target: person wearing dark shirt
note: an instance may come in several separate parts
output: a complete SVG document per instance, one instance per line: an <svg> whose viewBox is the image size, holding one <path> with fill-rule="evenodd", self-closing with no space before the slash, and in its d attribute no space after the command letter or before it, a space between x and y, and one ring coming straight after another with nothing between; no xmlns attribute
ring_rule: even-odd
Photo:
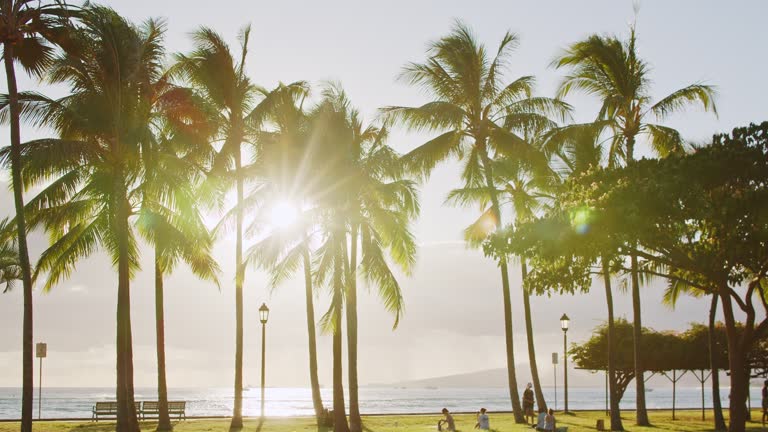
<svg viewBox="0 0 768 432"><path fill-rule="evenodd" d="M523 394L522 402L524 415L528 424L530 424L534 421L535 417L534 410L534 393L532 389L532 384L528 383L525 390Z"/></svg>
<svg viewBox="0 0 768 432"><path fill-rule="evenodd" d="M766 420L768 417L768 380L764 380L764 385L762 389L762 421L764 427L765 425Z"/></svg>

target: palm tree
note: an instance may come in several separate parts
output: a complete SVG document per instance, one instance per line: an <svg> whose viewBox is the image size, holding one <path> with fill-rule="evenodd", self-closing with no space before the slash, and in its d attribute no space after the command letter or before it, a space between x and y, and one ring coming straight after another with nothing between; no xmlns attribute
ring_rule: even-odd
<svg viewBox="0 0 768 432"><path fill-rule="evenodd" d="M309 181L318 167L313 166L312 137L310 127L311 117L304 109L303 104L310 91L306 82L297 82L287 85L281 84L271 92L263 92L264 98L248 117L256 129L259 157L252 170L257 172L262 186L246 199L247 208L262 206L257 210L269 212L272 205L282 202L308 203L315 192L315 182ZM246 254L246 262L255 264L269 271L271 275L270 286L274 289L287 279L301 267L304 275L309 371L313 405L318 424L324 420L324 410L318 376L314 302L310 240L313 235L313 209L307 209L296 224L285 229L273 229L269 235L251 247ZM271 222L268 216L256 218L246 231L252 233L263 231Z"/></svg>
<svg viewBox="0 0 768 432"><path fill-rule="evenodd" d="M548 166L540 167L522 159L506 157L494 161L495 182L497 186L496 193L502 206L510 205L515 215L515 226L530 221L547 207L547 203L553 199L552 193L557 181L555 174ZM481 187L455 189L450 192L447 201L459 205L470 205L480 203L481 209L481 216L465 230L465 238L470 244L479 245L486 239L488 219L492 216L488 204L491 198L487 188ZM529 360L536 399L539 410L548 410L541 387L536 359L532 325L529 291L522 286L524 310ZM528 269L525 257L520 257L522 283L527 279Z"/></svg>
<svg viewBox="0 0 768 432"><path fill-rule="evenodd" d="M23 355L21 425L21 432L32 432L33 398L33 322L32 273L26 236L27 224L24 213L23 183L20 148L21 144L19 94L16 79L15 65L17 61L27 73L40 78L51 62L54 50L51 45L65 42L68 19L71 13L62 1L41 2L36 0L1 0L0 5L0 40L2 44L8 94L10 133L10 166L16 215L15 219L19 269L23 287L24 306L23 319Z"/></svg>
<svg viewBox="0 0 768 432"><path fill-rule="evenodd" d="M590 170L606 165L610 168L615 167L616 159L610 157L603 142L599 139L601 122L589 124L576 124L550 130L542 139L542 150L550 156L550 163L554 171L564 180L570 177L581 175ZM615 367L616 345L613 294L611 277L612 257L605 254L599 257L599 272L603 278L607 309L607 331L606 336L608 345L607 360L607 371L609 383L610 417L610 431L623 431L620 408L620 398Z"/></svg>
<svg viewBox="0 0 768 432"><path fill-rule="evenodd" d="M21 269L19 263L19 255L16 244L15 237L12 232L13 230L7 218L0 221L0 283L5 285L3 293L9 292L13 289L15 282L21 279Z"/></svg>
<svg viewBox="0 0 768 432"><path fill-rule="evenodd" d="M358 393L358 362L357 275L359 270L370 285L376 288L388 311L396 315L393 329L397 327L404 306L400 286L386 260L387 256L407 274L415 263L415 243L409 228L410 222L418 213L419 208L414 182L404 178L399 155L385 143L389 132L386 127L364 126L358 111L352 107L348 97L337 83L326 87L324 95L347 119L348 136L347 149L349 153L346 168L344 185L348 191L349 244L346 275L347 285L345 294L348 353L348 374L350 409L350 432L362 432ZM358 266L358 254L361 260Z"/></svg>
<svg viewBox="0 0 768 432"><path fill-rule="evenodd" d="M157 84L161 74L163 26L151 19L138 28L108 8L89 5L81 16L84 25L72 34L71 46L65 53L53 60L49 77L50 82L69 85L71 94L55 101L36 94L21 94L22 114L34 122L52 127L61 138L36 140L21 145L21 157L25 186L52 180L26 207L30 213L30 227L43 223L50 236L52 244L40 257L35 274L47 273L46 291L72 273L77 262L101 247L110 254L118 274L117 325L117 432L134 432L139 430L134 404L132 340L130 309L130 281L138 266L138 246L132 225L146 191L140 187L145 173L142 154L151 146L151 122L165 107L157 103Z"/></svg>
<svg viewBox="0 0 768 432"><path fill-rule="evenodd" d="M439 135L405 155L404 160L409 168L426 176L439 163L451 158L461 159L464 164L462 178L465 187L485 187L489 192L489 226L491 230L502 225L501 208L496 190L493 160L498 157L531 158L535 157L536 149L516 132L527 127L531 129L550 122L548 114L562 115L568 107L554 99L531 97L534 77L525 76L504 85L503 77L509 56L518 42L517 35L507 32L503 38L494 57L490 58L484 46L478 43L470 30L463 24L457 21L450 34L432 43L425 63L411 63L404 68L401 78L425 91L435 100L419 107L386 107L383 112L414 130L442 131ZM524 423L517 387L514 358L512 316L507 259L502 257L499 265L501 273L509 392L516 423Z"/></svg>
<svg viewBox="0 0 768 432"><path fill-rule="evenodd" d="M568 47L552 64L557 68L567 67L572 70L559 85L558 97L564 97L572 91L580 91L599 97L602 103L596 121L609 137L611 158L629 163L633 161L638 137L646 138L648 143L659 156L683 151L686 145L678 131L663 125L647 122L649 117L654 116L658 122L692 104L700 103L706 111L716 112L714 87L699 83L693 84L676 91L654 103L650 94L650 80L648 64L637 55L635 25L632 25L629 40L624 41L612 36L593 35ZM649 425L645 400L644 377L639 350L642 325L639 291L639 264L636 254L630 255L632 295L633 301L637 415L637 425Z"/></svg>
<svg viewBox="0 0 768 432"><path fill-rule="evenodd" d="M164 297L164 275L170 273L179 260L186 262L197 276L217 283L218 266L210 255L212 240L202 220L200 209L204 204L199 186L204 178L203 170L209 163L214 152L208 141L209 125L205 114L189 89L177 87L169 83L167 79L160 79L166 84L157 86L159 103L184 115L169 120L167 115L161 118L151 151L144 154L146 169L146 179L142 187L145 191L138 225L145 237L154 244L155 256L155 297L158 382L158 431L172 431L168 407L165 352Z"/></svg>
<svg viewBox="0 0 768 432"><path fill-rule="evenodd" d="M188 83L204 97L217 113L218 134L215 139L222 144L219 155L214 163L214 172L224 176L224 171L230 171L225 177L234 178L236 192L235 215L235 229L236 233L235 258L236 340L234 396L233 415L230 430L242 429L243 356L243 287L245 276L245 268L243 256L243 236L244 214L243 209L245 177L243 170L243 144L250 142L250 131L246 118L250 111L256 94L256 88L245 75L245 60L248 50L250 27L244 27L239 36L240 56L236 58L222 37L211 29L202 27L192 35L196 48L189 54L177 54L175 68L180 77Z"/></svg>

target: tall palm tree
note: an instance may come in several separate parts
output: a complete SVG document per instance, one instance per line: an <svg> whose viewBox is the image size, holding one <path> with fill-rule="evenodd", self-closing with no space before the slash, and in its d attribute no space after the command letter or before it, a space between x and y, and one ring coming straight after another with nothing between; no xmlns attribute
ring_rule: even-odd
<svg viewBox="0 0 768 432"><path fill-rule="evenodd" d="M365 126L358 111L352 107L348 97L338 84L330 84L323 92L326 100L332 102L336 109L345 115L349 133L346 149L349 153L346 168L344 185L348 192L348 220L349 238L346 297L346 313L348 356L348 374L350 409L350 432L362 432L358 393L358 366L357 273L361 273L369 284L375 288L389 311L395 315L395 329L404 308L400 286L387 261L387 256L407 274L415 263L415 242L409 228L411 220L418 214L419 208L414 181L404 178L400 156L386 144L388 128L371 125Z"/></svg>
<svg viewBox="0 0 768 432"><path fill-rule="evenodd" d="M430 44L427 62L408 64L400 78L424 90L434 100L419 107L388 107L383 109L384 113L414 130L442 131L442 133L404 156L405 163L414 171L426 176L440 163L451 158L460 159L464 165L462 177L465 187L485 187L490 193L490 217L488 225L491 231L502 225L501 208L496 190L493 162L496 157L532 158L537 151L532 145L515 132L520 129L548 123L550 114L562 114L568 108L554 99L531 97L534 78L526 75L506 84L503 81L505 69L511 53L518 43L517 35L506 33L492 59L483 45L479 44L468 27L457 21L450 34ZM499 263L502 285L508 381L511 402L516 423L525 422L521 408L515 370L511 302L508 269L505 257Z"/></svg>
<svg viewBox="0 0 768 432"><path fill-rule="evenodd" d="M164 295L164 276L172 271L178 261L186 261L197 276L217 283L218 266L210 255L212 240L203 222L200 210L205 204L200 186L204 179L204 169L209 165L214 152L208 141L209 123L202 102L197 100L189 89L177 87L170 83L169 77L160 80L158 95L159 104L170 107L181 116L170 118L165 114L159 119L150 151L144 153L146 177L142 187L145 192L138 224L142 233L154 246L156 334L158 379L158 431L172 431L168 407L165 350Z"/></svg>
<svg viewBox="0 0 768 432"><path fill-rule="evenodd" d="M28 74L41 77L53 58L54 51L52 44L65 43L66 33L71 12L62 1L41 2L37 0L1 0L0 5L0 40L2 44L8 94L10 133L10 167L16 216L15 220L19 268L21 275L24 302L22 347L22 389L21 432L32 432L33 400L33 322L32 273L26 236L27 224L24 213L23 184L20 149L21 143L19 94L16 79L15 63L19 63Z"/></svg>
<svg viewBox="0 0 768 432"><path fill-rule="evenodd" d="M257 210L268 213L273 205L283 202L303 203L310 202L315 190L315 182L310 181L319 168L313 164L312 136L310 128L311 116L305 110L303 104L309 93L309 87L304 81L286 85L281 84L270 92L264 92L263 99L249 116L249 120L256 129L256 140L260 157L250 169L258 174L262 187L245 199L249 209L260 206ZM258 265L271 273L270 285L274 289L301 267L304 275L309 372L314 411L318 425L325 417L318 376L314 302L314 290L310 242L313 236L313 209L307 209L296 224L285 229L274 229L266 237L251 247L246 254L246 261ZM247 230L248 234L263 231L271 222L268 216L255 218Z"/></svg>
<svg viewBox="0 0 768 432"><path fill-rule="evenodd" d="M509 205L514 213L514 226L530 221L544 210L552 199L557 180L555 173L547 166L540 167L525 160L506 157L494 161L495 182L497 186L496 193L502 206ZM471 244L481 244L487 237L487 226L491 213L488 204L490 200L487 187L481 187L455 189L450 192L447 201L459 205L471 205L479 203L481 208L481 216L465 230L465 239ZM547 406L540 383L534 345L530 299L530 294L521 283L522 288L529 361L536 400L539 410L547 411ZM525 282L529 273L525 257L520 257L521 282Z"/></svg>
<svg viewBox="0 0 768 432"><path fill-rule="evenodd" d="M601 122L587 124L576 124L550 130L542 139L542 150L550 156L551 166L562 180L583 174L589 170L603 166L614 167L617 160L609 155L605 145L599 138ZM608 343L607 362L607 370L609 385L610 417L610 431L624 431L623 424L621 419L620 402L615 365L615 360L617 351L615 335L615 325L612 280L612 257L605 255L599 256L598 271L603 278L607 309L607 331L606 335ZM560 182L561 187L565 182Z"/></svg>
<svg viewBox="0 0 768 432"><path fill-rule="evenodd" d="M151 121L167 108L158 103L157 83L161 75L163 26L151 19L138 28L107 7L89 6L81 15L83 26L72 34L71 47L52 61L49 81L70 86L71 95L55 100L35 94L21 94L22 114L34 122L52 127L61 138L36 140L21 145L21 157L25 186L45 181L52 181L26 207L30 213L30 226L43 223L51 238L51 245L40 257L35 274L47 273L46 291L72 273L77 262L101 247L110 254L118 274L117 325L117 432L134 432L140 430L134 406L133 362L130 308L130 282L138 267L138 248L133 226L145 193L141 186L145 173L142 154L151 146Z"/></svg>
<svg viewBox="0 0 768 432"><path fill-rule="evenodd" d="M653 150L660 156L683 151L686 145L678 131L647 120L653 116L658 121L664 120L667 116L695 103L700 103L706 111L716 112L714 87L698 83L680 89L653 103L650 93L650 80L648 64L638 56L634 24L628 40L624 41L612 36L593 35L570 46L554 60L553 65L557 68L570 67L570 74L565 77L559 86L558 97L564 97L572 91L579 91L599 97L602 104L596 120L609 138L611 157L629 164L633 161L638 137L644 137ZM637 425L649 425L645 399L644 375L639 352L642 325L639 289L639 265L637 256L633 254L629 257L631 262L631 280L633 301L637 415Z"/></svg>
<svg viewBox="0 0 768 432"><path fill-rule="evenodd" d="M231 49L219 34L209 28L202 27L192 35L196 47L190 54L177 54L175 68L180 77L200 93L217 112L218 133L215 139L222 144L219 154L214 163L214 173L234 179L236 193L235 212L235 283L236 317L234 402L233 413L230 430L242 429L243 357L243 288L245 276L245 268L243 254L243 236L244 214L243 210L245 179L243 171L243 145L250 142L251 135L246 118L257 95L256 88L245 74L245 61L248 50L250 27L244 27L239 36L240 50L239 57L235 57Z"/></svg>

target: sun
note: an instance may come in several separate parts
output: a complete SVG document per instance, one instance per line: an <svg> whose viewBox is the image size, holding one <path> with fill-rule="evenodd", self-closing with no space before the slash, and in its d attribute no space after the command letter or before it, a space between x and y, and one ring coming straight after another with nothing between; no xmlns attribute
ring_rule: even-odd
<svg viewBox="0 0 768 432"><path fill-rule="evenodd" d="M276 202L271 206L270 213L270 223L274 228L281 229L287 228L293 225L297 222L299 215L298 207L293 203L287 200L281 200Z"/></svg>

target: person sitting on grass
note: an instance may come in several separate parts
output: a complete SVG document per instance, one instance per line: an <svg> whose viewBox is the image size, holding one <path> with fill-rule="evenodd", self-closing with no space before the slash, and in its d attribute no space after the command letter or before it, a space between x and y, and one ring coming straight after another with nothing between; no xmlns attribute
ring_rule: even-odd
<svg viewBox="0 0 768 432"><path fill-rule="evenodd" d="M442 413L445 419L438 421L438 431L451 432L456 432L454 420L452 416L449 412L447 408L443 408Z"/></svg>
<svg viewBox="0 0 768 432"><path fill-rule="evenodd" d="M544 430L548 432L554 432L557 430L556 427L556 420L554 415L554 411L553 409L549 409L549 414L545 417L545 421Z"/></svg>
<svg viewBox="0 0 768 432"><path fill-rule="evenodd" d="M540 408L539 411L536 424L534 426L537 432L538 431L545 431L545 427L547 414L546 410L544 408Z"/></svg>
<svg viewBox="0 0 768 432"><path fill-rule="evenodd" d="M484 430L488 430L490 429L489 424L489 418L486 412L488 411L484 408L483 409L482 407L477 416L477 423L475 426L476 429Z"/></svg>

